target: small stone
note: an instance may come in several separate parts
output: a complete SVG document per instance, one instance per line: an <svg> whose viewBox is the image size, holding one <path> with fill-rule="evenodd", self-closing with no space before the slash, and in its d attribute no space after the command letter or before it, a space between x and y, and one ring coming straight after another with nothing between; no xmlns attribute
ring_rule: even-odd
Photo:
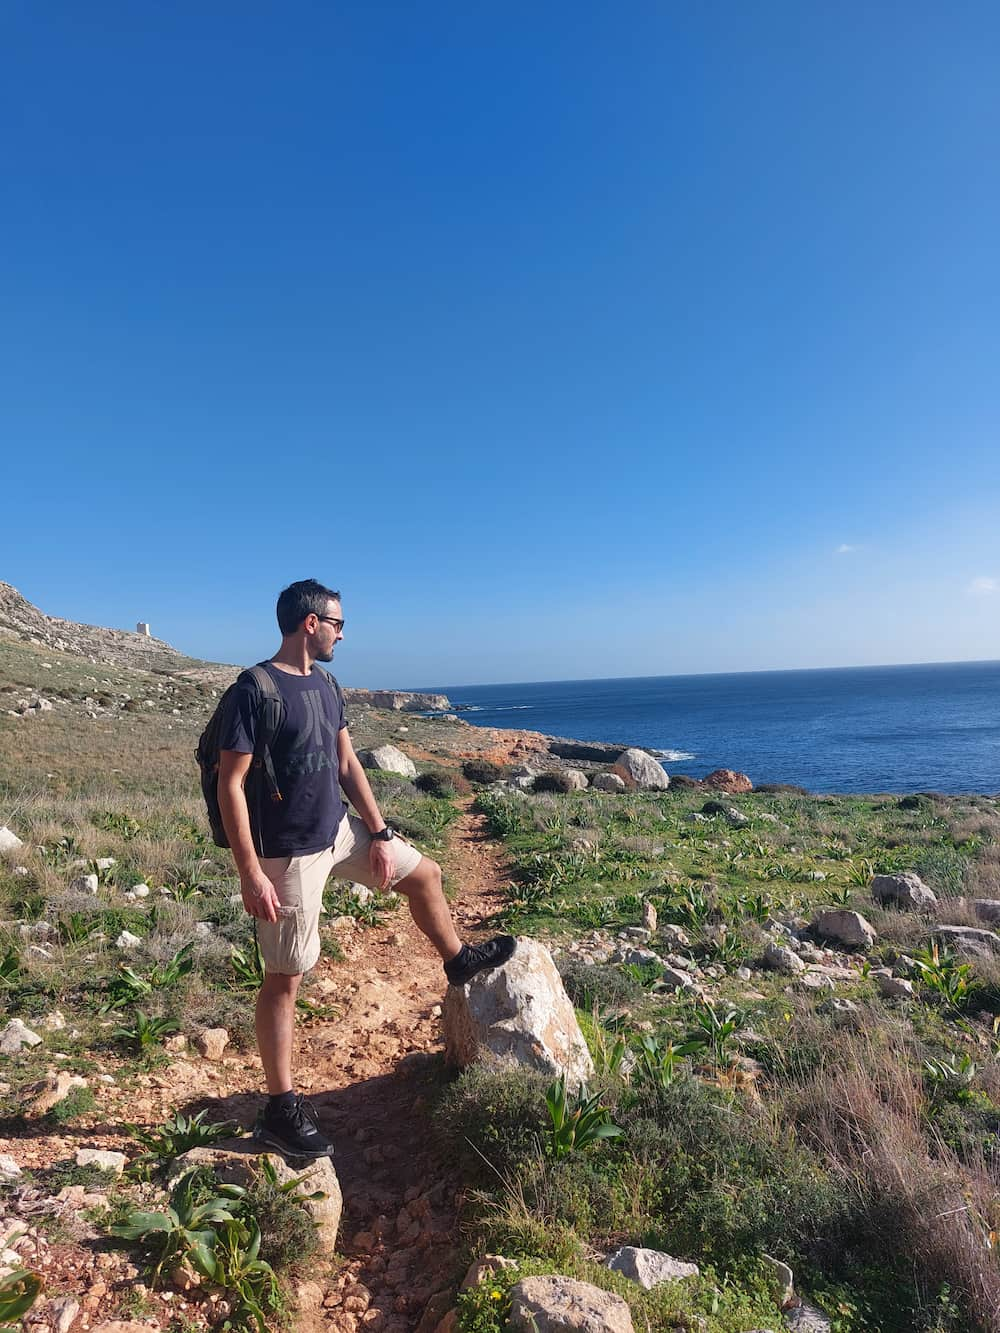
<svg viewBox="0 0 1000 1333"><path fill-rule="evenodd" d="M613 1271L619 1272L648 1291L663 1282L699 1275L700 1270L697 1264L678 1260L666 1253L652 1249L628 1246L617 1249L607 1260L605 1265Z"/></svg>
<svg viewBox="0 0 1000 1333"><path fill-rule="evenodd" d="M477 1260L469 1267L461 1284L459 1290L466 1291L478 1285L487 1277L493 1273L517 1268L517 1263L513 1260L501 1255L492 1255L488 1254Z"/></svg>
<svg viewBox="0 0 1000 1333"><path fill-rule="evenodd" d="M75 878L70 884L70 889L77 892L95 895L98 893L99 884L98 875L90 873Z"/></svg>
<svg viewBox="0 0 1000 1333"><path fill-rule="evenodd" d="M9 1021L0 1036L0 1054L9 1055L18 1054L24 1046L32 1047L40 1044L42 1039L39 1035L32 1031L18 1017Z"/></svg>
<svg viewBox="0 0 1000 1333"><path fill-rule="evenodd" d="M129 891L133 897L139 899L148 897L151 892L149 885L144 883L139 883L132 886Z"/></svg>
<svg viewBox="0 0 1000 1333"><path fill-rule="evenodd" d="M912 998L916 992L913 983L906 978L889 975L879 975L877 979L878 988L882 997L891 999L902 998Z"/></svg>
<svg viewBox="0 0 1000 1333"><path fill-rule="evenodd" d="M23 842L6 826L0 826L0 853L6 853L18 850L24 846Z"/></svg>
<svg viewBox="0 0 1000 1333"><path fill-rule="evenodd" d="M142 941L140 937L127 930L123 930L116 939L115 943L117 948L124 951L132 950L140 945Z"/></svg>
<svg viewBox="0 0 1000 1333"><path fill-rule="evenodd" d="M779 945L773 941L769 941L764 951L764 964L774 970L787 974L797 974L805 971L805 964L791 948Z"/></svg>
<svg viewBox="0 0 1000 1333"><path fill-rule="evenodd" d="M229 1041L229 1032L224 1028L213 1028L211 1029L204 1029L195 1035L193 1039L194 1046L204 1058L214 1062L220 1060Z"/></svg>
<svg viewBox="0 0 1000 1333"><path fill-rule="evenodd" d="M31 1105L31 1110L37 1114L44 1114L65 1098L74 1087L87 1087L86 1081L82 1076L63 1071L57 1073L53 1070L49 1070L43 1083L33 1085L39 1091Z"/></svg>
<svg viewBox="0 0 1000 1333"><path fill-rule="evenodd" d="M39 1024L45 1031L51 1032L63 1030L66 1026L66 1021L64 1016L60 1010L56 1009L43 1017Z"/></svg>
<svg viewBox="0 0 1000 1333"><path fill-rule="evenodd" d="M49 1309L54 1319L54 1333L68 1333L72 1326L80 1309L80 1303L72 1296L65 1296L57 1298L50 1302Z"/></svg>
<svg viewBox="0 0 1000 1333"><path fill-rule="evenodd" d="M18 1178L22 1173L21 1169L13 1157L7 1154L0 1154L0 1179L9 1180Z"/></svg>
<svg viewBox="0 0 1000 1333"><path fill-rule="evenodd" d="M114 1171L116 1175L121 1175L126 1164L126 1156L120 1152L85 1148L77 1149L75 1159L76 1165L80 1167L93 1166L106 1171Z"/></svg>

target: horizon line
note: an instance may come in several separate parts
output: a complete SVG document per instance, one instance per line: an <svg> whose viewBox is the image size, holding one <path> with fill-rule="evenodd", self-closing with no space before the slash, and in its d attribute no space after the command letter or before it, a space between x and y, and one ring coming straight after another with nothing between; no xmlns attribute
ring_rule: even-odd
<svg viewBox="0 0 1000 1333"><path fill-rule="evenodd" d="M455 683L449 686L431 686L399 688L399 692L418 693L447 693L448 689L469 689L511 686L592 683L598 681L635 681L774 674L795 674L808 672L870 670L948 666L981 665L1000 665L1000 658L990 659L951 659L916 662L907 662L829 665L810 667L767 668L747 670L660 673L655 675L600 676L483 682ZM344 688L374 688L389 689L398 687L348 687Z"/></svg>

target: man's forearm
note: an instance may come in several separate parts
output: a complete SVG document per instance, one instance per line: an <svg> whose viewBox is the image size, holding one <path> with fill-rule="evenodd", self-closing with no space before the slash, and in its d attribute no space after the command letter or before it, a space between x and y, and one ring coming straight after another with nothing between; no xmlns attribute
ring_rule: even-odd
<svg viewBox="0 0 1000 1333"><path fill-rule="evenodd" d="M355 756L349 765L340 771L340 784L345 794L357 813L364 821L370 832L378 832L386 823L381 813L362 765Z"/></svg>
<svg viewBox="0 0 1000 1333"><path fill-rule="evenodd" d="M260 866L253 842L248 808L242 784L233 785L220 783L218 791L219 803L224 827L239 875L242 879Z"/></svg>

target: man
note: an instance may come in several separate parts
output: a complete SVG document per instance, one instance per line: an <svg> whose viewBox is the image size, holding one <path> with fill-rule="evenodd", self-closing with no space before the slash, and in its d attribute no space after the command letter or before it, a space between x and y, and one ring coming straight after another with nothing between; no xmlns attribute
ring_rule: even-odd
<svg viewBox="0 0 1000 1333"><path fill-rule="evenodd" d="M391 887L405 896L415 922L441 956L449 984L463 984L478 972L502 964L514 953L515 939L503 935L477 947L461 944L441 887L441 868L396 834L382 816L365 773L353 749L339 692L314 663L331 661L344 629L340 594L312 580L302 580L281 591L276 607L282 646L264 666L281 694L285 718L270 747L281 800L263 799L252 820L244 789L260 724L261 693L252 679L241 679L221 739L218 794L224 824L239 874L243 904L255 919L265 971L255 1010L256 1035L270 1099L254 1131L259 1140L291 1155L320 1157L333 1149L318 1128L313 1111L294 1090L291 1067L295 1001L303 974L314 966L320 954L318 923L324 885L329 873L384 891ZM341 788L358 814L348 814Z"/></svg>

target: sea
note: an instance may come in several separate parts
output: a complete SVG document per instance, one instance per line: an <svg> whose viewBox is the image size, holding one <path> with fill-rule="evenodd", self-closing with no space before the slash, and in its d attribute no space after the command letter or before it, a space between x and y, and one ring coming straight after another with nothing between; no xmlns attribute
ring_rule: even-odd
<svg viewBox="0 0 1000 1333"><path fill-rule="evenodd" d="M991 661L483 685L432 687L449 698L466 721L481 726L525 729L572 739L605 741L656 750L666 771L699 778L720 767L747 773L754 783L788 783L821 793L917 792L1000 793L1000 661Z"/></svg>

